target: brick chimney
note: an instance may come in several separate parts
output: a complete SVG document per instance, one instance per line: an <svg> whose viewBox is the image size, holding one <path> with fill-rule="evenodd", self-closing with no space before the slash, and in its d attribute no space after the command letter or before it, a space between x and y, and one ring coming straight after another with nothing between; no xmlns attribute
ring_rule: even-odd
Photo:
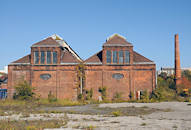
<svg viewBox="0 0 191 130"><path fill-rule="evenodd" d="M181 83L181 72L180 63L180 59L179 44L179 38L178 34L175 34L175 81L176 85L180 85Z"/></svg>

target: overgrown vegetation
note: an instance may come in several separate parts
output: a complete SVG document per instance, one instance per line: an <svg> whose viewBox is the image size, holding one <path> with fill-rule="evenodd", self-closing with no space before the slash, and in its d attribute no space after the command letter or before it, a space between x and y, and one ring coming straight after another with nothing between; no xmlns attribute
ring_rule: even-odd
<svg viewBox="0 0 191 130"><path fill-rule="evenodd" d="M106 87L104 86L99 88L99 92L101 93L102 99L103 101L106 100Z"/></svg>
<svg viewBox="0 0 191 130"><path fill-rule="evenodd" d="M25 80L21 80L14 86L15 88L15 92L13 97L14 99L25 100L30 100L34 98L34 94L36 93L33 92L34 88Z"/></svg>

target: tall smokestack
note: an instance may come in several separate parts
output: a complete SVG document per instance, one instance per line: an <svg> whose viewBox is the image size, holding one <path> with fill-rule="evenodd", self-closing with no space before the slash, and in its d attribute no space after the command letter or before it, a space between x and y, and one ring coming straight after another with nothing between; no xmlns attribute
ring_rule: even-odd
<svg viewBox="0 0 191 130"><path fill-rule="evenodd" d="M181 72L180 63L180 59L179 44L179 37L177 33L175 36L175 80L176 86L181 84Z"/></svg>

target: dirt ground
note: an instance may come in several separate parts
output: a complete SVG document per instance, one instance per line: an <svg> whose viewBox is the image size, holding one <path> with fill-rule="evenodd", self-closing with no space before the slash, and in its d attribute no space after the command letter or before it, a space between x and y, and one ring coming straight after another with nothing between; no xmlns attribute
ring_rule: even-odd
<svg viewBox="0 0 191 130"><path fill-rule="evenodd" d="M132 109L135 108L150 108L159 109L163 111L157 111L153 112L150 114L131 116L120 116L116 117L99 115L90 115L72 114L68 114L69 120L67 124L66 128L61 128L67 130L73 129L88 128L93 128L96 130L149 130L147 129L154 130L191 130L191 103L181 102L164 102L160 103L117 103L105 104L101 104L97 107L102 108L127 108L132 107Z"/></svg>
<svg viewBox="0 0 191 130"><path fill-rule="evenodd" d="M52 111L56 111L53 113L42 113L32 114L25 116L20 115L22 114L17 114L6 116L0 116L0 120L7 120L5 119L14 120L43 120L60 119L64 121L62 128L52 129L45 129L48 130L82 130L80 129L95 130L149 130L147 129L154 130L191 130L191 103L185 102L162 102L160 103L119 103L99 104L81 106L63 107L46 107L41 109ZM113 112L117 112L118 114L114 116Z"/></svg>

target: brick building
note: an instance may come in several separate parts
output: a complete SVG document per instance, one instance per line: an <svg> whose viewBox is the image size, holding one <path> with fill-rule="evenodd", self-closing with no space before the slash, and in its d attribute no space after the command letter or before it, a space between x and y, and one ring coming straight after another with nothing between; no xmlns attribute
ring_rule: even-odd
<svg viewBox="0 0 191 130"><path fill-rule="evenodd" d="M8 96L12 97L14 90L14 86L22 77L26 80L33 86L36 88L36 92L43 98L47 98L49 92L53 93L57 98L63 99L67 99L76 100L79 93L78 90L81 88L88 90L93 89L93 98L97 100L100 95L99 88L105 86L107 93L107 98L112 99L116 93L120 93L123 99L128 99L131 92L136 93L146 89L151 92L155 87L155 63L134 51L131 43L127 42L125 38L117 34L114 34L106 40L106 41L103 45L103 49L91 57L84 61L83 61L62 38L56 35L51 36L44 40L34 44L31 47L31 54L28 55L8 65ZM78 63L83 63L85 67L84 74L85 76L80 85L78 83L79 79L77 75L76 67L80 64Z"/></svg>

